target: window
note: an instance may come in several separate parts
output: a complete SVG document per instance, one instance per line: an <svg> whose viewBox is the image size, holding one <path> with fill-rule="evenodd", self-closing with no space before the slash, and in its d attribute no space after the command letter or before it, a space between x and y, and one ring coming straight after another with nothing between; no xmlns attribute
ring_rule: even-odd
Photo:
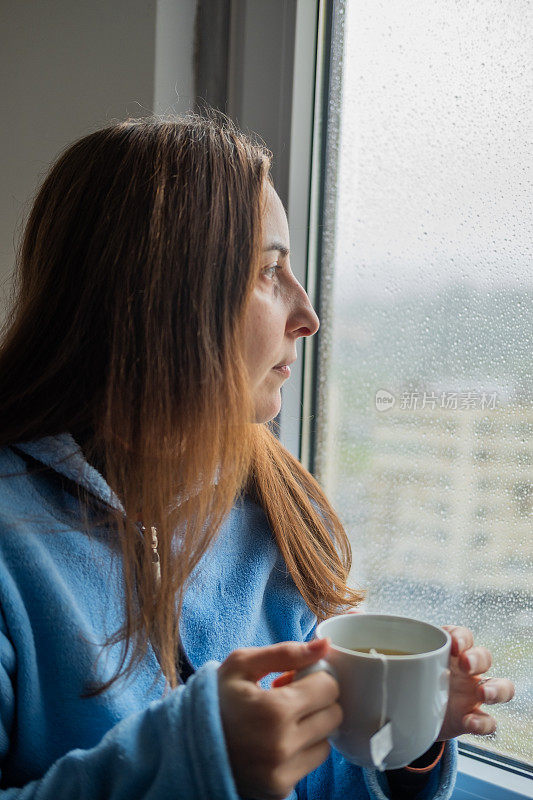
<svg viewBox="0 0 533 800"><path fill-rule="evenodd" d="M274 6L272 0L232 1L232 90L228 110L244 127L261 132L274 152L274 168L288 164L288 187L277 179L277 189L288 210L293 270L307 288L323 322L320 335L305 343L284 391L280 438L323 481L353 541L353 582L369 585L371 605L385 610L400 599L406 613L470 625L496 654L495 668L515 679L518 698L500 713L500 734L493 741L461 742L460 775L452 800L529 798L531 747L531 600L525 569L531 556L531 496L532 474L520 453L532 450L533 425L531 375L533 286L527 263L530 235L527 209L525 116L529 105L528 71L531 67L526 0L503 4L490 0L424 3L418 0L281 0ZM448 583L463 565L475 563L474 580ZM279 58L268 60L264 32L280 44ZM386 560L390 539L399 550L392 564ZM428 569L420 571L420 547ZM414 604L409 603L410 586L416 588ZM476 516L477 508L486 508L486 518ZM362 545L371 532L371 550ZM477 451L490 457L478 461Z"/></svg>
<svg viewBox="0 0 533 800"><path fill-rule="evenodd" d="M524 763L533 762L532 653L531 619L526 616L531 604L533 445L533 273L531 269L531 209L526 167L529 162L526 120L530 94L531 56L527 1L502 4L495 0L425 3L413 1L346 0L333 4L327 133L323 150L321 214L317 212L321 253L318 305L322 323L314 380L317 389L306 419L310 463L346 525L353 547L352 583L369 588L368 609L413 615L437 623L460 622L469 626L494 655L493 675L509 675L516 683L516 699L495 711L499 730L490 740L463 737L475 750Z"/></svg>

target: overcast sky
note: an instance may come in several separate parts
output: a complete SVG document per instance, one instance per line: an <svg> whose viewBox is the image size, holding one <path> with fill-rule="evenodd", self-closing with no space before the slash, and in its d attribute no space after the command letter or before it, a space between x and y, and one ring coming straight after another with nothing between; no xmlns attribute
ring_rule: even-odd
<svg viewBox="0 0 533 800"><path fill-rule="evenodd" d="M347 0L341 137L336 272L337 290L376 295L416 288L421 291L459 280L486 287L533 285L531 238L532 205L531 188L531 101L532 91L531 4L525 0L502 3L497 0L438 0Z"/></svg>

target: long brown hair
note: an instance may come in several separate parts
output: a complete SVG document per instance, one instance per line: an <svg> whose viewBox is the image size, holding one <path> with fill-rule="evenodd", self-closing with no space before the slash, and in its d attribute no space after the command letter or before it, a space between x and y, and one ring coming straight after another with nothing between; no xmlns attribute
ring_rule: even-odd
<svg viewBox="0 0 533 800"><path fill-rule="evenodd" d="M144 655L149 637L157 648L163 672L172 688L177 683L176 661L181 603L188 579L212 541L240 491L250 491L265 510L289 570L309 607L321 618L361 601L362 595L346 587L351 549L341 524L314 479L282 446L267 425L255 425L242 352L243 323L248 298L260 267L262 201L264 184L269 178L271 154L261 143L238 131L228 117L209 111L180 118L129 120L92 133L70 146L56 162L36 197L20 248L13 305L0 348L0 446L70 431L81 443L88 460L99 468L123 505L124 513L107 509L104 518L116 525L125 579L125 624L108 642L123 642L122 660L115 676L94 691L103 691L121 674L128 674ZM141 547L137 519L157 527L161 565L161 586L155 587L149 535Z"/></svg>

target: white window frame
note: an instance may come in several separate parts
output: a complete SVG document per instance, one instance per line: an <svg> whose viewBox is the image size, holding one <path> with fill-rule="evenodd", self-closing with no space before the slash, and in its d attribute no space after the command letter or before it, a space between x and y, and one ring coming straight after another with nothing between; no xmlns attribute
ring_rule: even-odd
<svg viewBox="0 0 533 800"><path fill-rule="evenodd" d="M243 128L259 132L274 153L274 181L288 214L291 240L291 266L297 278L305 287L316 308L320 299L318 295L320 262L324 255L324 245L319 234L323 200L325 131L329 88L329 54L335 2L331 0L232 0L227 111ZM519 800L533 797L530 767L512 759L501 758L460 742L459 773L452 800ZM314 429L316 364L319 335L304 343L290 380L284 388L280 428L280 437L286 447L312 471ZM264 54L248 43L262 41L272 60L272 69L264 70Z"/></svg>

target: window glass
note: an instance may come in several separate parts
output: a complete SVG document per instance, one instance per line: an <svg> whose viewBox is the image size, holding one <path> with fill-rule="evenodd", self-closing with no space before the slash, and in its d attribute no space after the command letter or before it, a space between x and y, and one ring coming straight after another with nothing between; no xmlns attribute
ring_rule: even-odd
<svg viewBox="0 0 533 800"><path fill-rule="evenodd" d="M464 737L466 741L526 761L533 760L532 664L533 464L533 274L531 254L531 162L529 144L532 61L529 1L468 0L427 3L417 0L348 0L337 4L332 47L343 47L333 60L327 157L321 302L323 332L319 349L318 416L314 467L348 530L353 550L352 585L368 587L367 609L412 615L439 624L467 624L479 643L491 648L495 660L490 674L508 676L516 682L516 699L494 711L499 731L491 738Z"/></svg>

